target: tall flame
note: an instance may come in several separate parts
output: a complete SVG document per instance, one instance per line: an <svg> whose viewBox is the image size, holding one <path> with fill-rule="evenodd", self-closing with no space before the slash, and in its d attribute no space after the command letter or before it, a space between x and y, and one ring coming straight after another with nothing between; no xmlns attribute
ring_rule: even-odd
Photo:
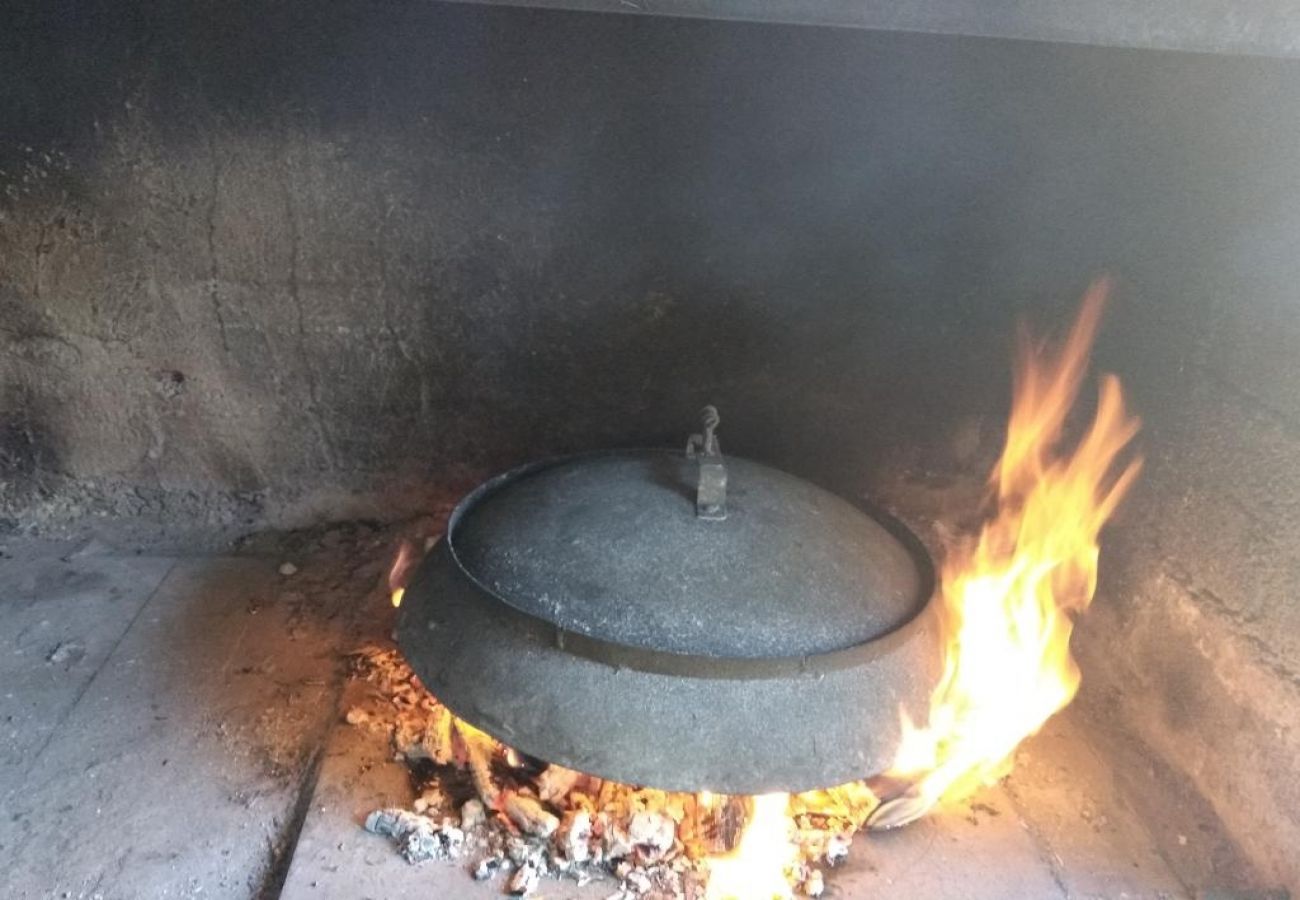
<svg viewBox="0 0 1300 900"><path fill-rule="evenodd" d="M705 900L788 900L792 896L787 869L794 864L797 852L791 837L793 822L788 814L789 796L783 792L753 796L753 810L734 853L710 860Z"/></svg>
<svg viewBox="0 0 1300 900"><path fill-rule="evenodd" d="M977 539L954 550L941 567L941 617L945 665L923 728L903 713L903 740L888 779L909 788L881 805L869 820L870 827L895 827L919 817L943 797L959 797L1008 773L1014 748L1074 698L1081 677L1069 649L1074 616L1087 608L1096 589L1099 532L1139 473L1142 459L1134 457L1120 466L1116 459L1139 429L1139 421L1126 413L1119 380L1103 375L1095 418L1071 454L1060 448L1063 428L1081 386L1109 286L1105 280L1094 283L1085 295L1079 315L1064 343L1056 348L1021 331L1008 429L1003 452L989 479L994 508Z"/></svg>

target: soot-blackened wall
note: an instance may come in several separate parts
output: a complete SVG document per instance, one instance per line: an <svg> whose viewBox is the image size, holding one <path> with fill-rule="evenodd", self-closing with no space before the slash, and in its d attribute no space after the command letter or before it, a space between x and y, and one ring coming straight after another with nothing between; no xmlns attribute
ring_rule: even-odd
<svg viewBox="0 0 1300 900"><path fill-rule="evenodd" d="M1027 307L1060 319L1091 275L1109 269L1123 286L1108 340L1162 377L1193 322L1226 298L1272 290L1295 267L1278 234L1300 207L1291 160L1299 108L1293 64L947 38L408 4L53 4L12 18L0 41L0 341L0 448L6 514L23 525L96 512L259 521L419 508L423 486L565 448L682 437L706 400L722 406L726 447L784 461L861 459L1002 399L1011 319ZM1135 307L1136 341L1114 341ZM1166 349L1152 346L1151 333L1175 335Z"/></svg>

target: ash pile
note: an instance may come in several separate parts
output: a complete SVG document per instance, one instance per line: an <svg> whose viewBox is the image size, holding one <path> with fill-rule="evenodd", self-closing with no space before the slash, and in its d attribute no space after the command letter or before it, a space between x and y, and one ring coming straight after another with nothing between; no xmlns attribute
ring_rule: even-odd
<svg viewBox="0 0 1300 900"><path fill-rule="evenodd" d="M750 808L747 798L668 792L613 782L526 757L453 716L421 684L394 646L370 645L350 655L352 677L367 683L366 698L346 712L348 724L385 733L397 758L406 764L418 794L411 809L376 809L365 819L366 830L391 838L397 850L412 865L435 859L457 861L477 880L499 879L506 893L523 897L537 891L545 878L562 878L584 884L596 878L612 881L611 900L704 900L711 861L727 858L734 849ZM853 838L880 801L864 783L853 783L791 796L788 810L796 862L786 871L792 889L805 896L821 897L826 885L825 871L847 858Z"/></svg>

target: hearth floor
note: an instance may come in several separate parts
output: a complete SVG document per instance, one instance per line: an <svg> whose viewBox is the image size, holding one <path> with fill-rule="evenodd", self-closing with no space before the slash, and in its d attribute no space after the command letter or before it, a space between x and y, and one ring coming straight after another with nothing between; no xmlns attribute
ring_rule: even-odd
<svg viewBox="0 0 1300 900"><path fill-rule="evenodd" d="M0 575L0 898L143 898L483 898L502 895L502 883L473 883L460 863L406 864L385 839L363 832L358 823L374 807L410 802L410 786L380 736L341 722L348 702L341 658L347 649L386 633L392 618L379 583L389 535L363 528L269 546L248 545L238 556L139 555L97 542L78 545L9 541L4 547ZM1013 777L951 810L896 833L857 837L849 863L831 875L829 897L985 898L1176 897L1194 892L1175 877L1143 820L1127 801L1109 759L1095 749L1082 725L1066 713L1023 747ZM543 882L538 898L604 898L614 892L613 882Z"/></svg>

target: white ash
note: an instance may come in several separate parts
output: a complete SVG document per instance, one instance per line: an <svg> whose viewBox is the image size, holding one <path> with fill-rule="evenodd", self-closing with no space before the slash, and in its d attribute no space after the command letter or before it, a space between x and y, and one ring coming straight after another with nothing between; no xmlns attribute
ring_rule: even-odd
<svg viewBox="0 0 1300 900"><path fill-rule="evenodd" d="M634 846L626 824L618 819L602 812L596 819L596 828L602 839L601 843L604 857L609 860L616 861L623 860L634 852Z"/></svg>
<svg viewBox="0 0 1300 900"><path fill-rule="evenodd" d="M505 859L499 856L485 856L477 863L472 873L475 880L490 880L507 867Z"/></svg>
<svg viewBox="0 0 1300 900"><path fill-rule="evenodd" d="M628 827L627 834L640 861L645 862L656 862L674 847L676 836L676 826L672 819L662 813L654 812L638 812L633 815Z"/></svg>
<svg viewBox="0 0 1300 900"><path fill-rule="evenodd" d="M650 877L644 871L638 870L633 870L628 872L624 880L624 886L637 894L646 894L652 889L652 883Z"/></svg>
<svg viewBox="0 0 1300 900"><path fill-rule="evenodd" d="M455 859L459 857L464 841L463 831L453 825L442 824L435 826L431 823L423 823L416 828L406 833L398 847L408 863L414 864L433 859Z"/></svg>
<svg viewBox="0 0 1300 900"><path fill-rule="evenodd" d="M438 820L402 809L387 808L374 811L367 816L364 826L367 831L393 838L401 853L408 863L415 864L431 859L455 859L460 855L465 839L464 833L453 819L445 818Z"/></svg>
<svg viewBox="0 0 1300 900"><path fill-rule="evenodd" d="M366 830L376 834L392 837L397 837L401 834L416 827L421 817L416 814L400 808L386 808L373 811L367 817L364 824Z"/></svg>
<svg viewBox="0 0 1300 900"><path fill-rule="evenodd" d="M66 663L70 665L80 661L85 655L85 647L76 641L64 641L56 644L54 648L46 655L46 662L53 665L61 665Z"/></svg>
<svg viewBox="0 0 1300 900"><path fill-rule="evenodd" d="M590 813L585 810L568 811L561 824L558 841L562 855L568 862L578 864L588 863L592 856L592 821Z"/></svg>
<svg viewBox="0 0 1300 900"><path fill-rule="evenodd" d="M834 834L827 839L824 855L825 861L830 865L835 866L847 859L852 841L852 834Z"/></svg>

